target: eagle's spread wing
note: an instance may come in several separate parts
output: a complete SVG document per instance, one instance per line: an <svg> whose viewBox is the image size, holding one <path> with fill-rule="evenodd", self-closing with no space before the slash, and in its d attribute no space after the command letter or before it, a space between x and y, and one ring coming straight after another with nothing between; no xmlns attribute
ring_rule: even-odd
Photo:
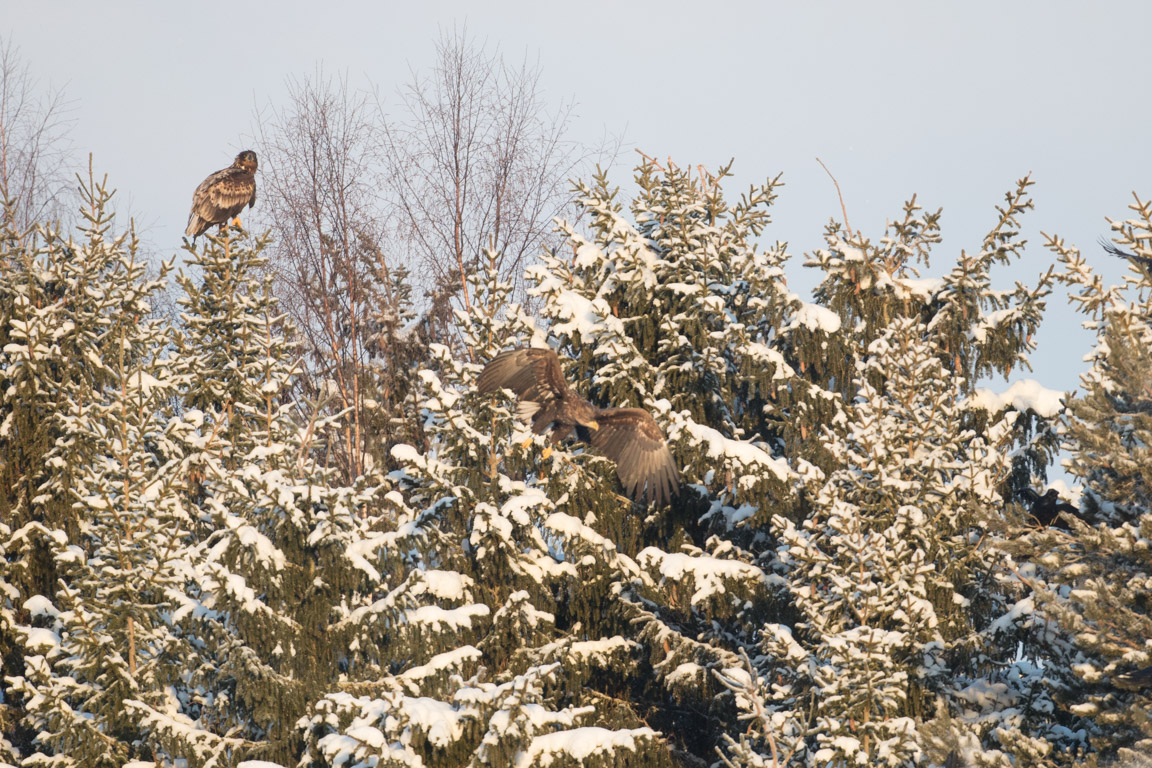
<svg viewBox="0 0 1152 768"><path fill-rule="evenodd" d="M562 399L569 390L564 378L558 357L552 349L518 348L500 353L487 364L477 380L477 390L481 393L489 393L504 388L512 390L522 402L535 404L540 407L546 406L558 399Z"/></svg>
<svg viewBox="0 0 1152 768"><path fill-rule="evenodd" d="M1030 488L1021 488L1018 492L1019 497L1026 501L1029 506L1037 504L1041 499L1040 495Z"/></svg>
<svg viewBox="0 0 1152 768"><path fill-rule="evenodd" d="M1152 269L1152 258L1145 256L1125 251L1103 238L1099 238L1099 243L1109 254L1141 264L1147 268Z"/></svg>
<svg viewBox="0 0 1152 768"><path fill-rule="evenodd" d="M477 380L477 392L488 393L506 388L515 393L522 404L519 416L533 420L533 432L542 433L552 424L554 441L565 439L574 428L579 436L590 441L594 449L616 463L618 475L627 493L637 500L647 492L648 499L658 504L666 503L677 491L679 486L678 470L659 427L647 411L637 408L598 409L572 392L565 381L559 359L552 349L519 348L500 353L486 365Z"/></svg>
<svg viewBox="0 0 1152 768"><path fill-rule="evenodd" d="M663 505L677 492L679 485L678 471L661 429L646 410L638 408L610 408L601 410L597 416L598 429L592 431L591 442L596 450L616 462L619 478L627 493L636 500L647 490L649 500Z"/></svg>
<svg viewBox="0 0 1152 768"><path fill-rule="evenodd" d="M239 166L231 166L208 176L195 190L186 233L189 237L197 237L214 225L225 223L240 213L244 207L254 205L256 197L255 175L250 171Z"/></svg>

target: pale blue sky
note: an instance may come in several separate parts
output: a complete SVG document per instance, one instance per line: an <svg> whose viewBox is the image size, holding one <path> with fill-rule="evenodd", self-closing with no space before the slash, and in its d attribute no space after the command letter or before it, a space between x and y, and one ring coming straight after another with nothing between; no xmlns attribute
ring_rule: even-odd
<svg viewBox="0 0 1152 768"><path fill-rule="evenodd" d="M1133 191L1152 197L1149 80L1152 3L1021 2L763 3L684 2L472 3L149 2L55 3L0 1L0 34L10 36L43 84L63 86L74 100L74 141L80 158L89 151L120 192L120 207L135 215L151 248L167 256L178 251L193 188L208 172L227 165L251 135L254 106L283 102L285 77L310 75L318 63L360 86L369 79L390 96L414 68L429 66L439 28L466 22L471 33L513 58L539 58L548 97L577 101L576 138L593 142L604 131L623 133L628 145L682 164L715 166L735 156L738 182L730 190L781 172L785 183L766 238L788 240L796 255L789 279L795 290L810 290L814 276L802 274L800 253L821 246L823 224L841 212L833 186L814 158L821 157L842 184L851 225L875 238L913 192L927 208L944 207L944 238L929 275L939 274L961 248L976 249L1006 191L1023 175L1033 171L1036 210L1024 219L1029 252L1022 267L1000 277L1005 288L1015 279L1034 281L1053 259L1041 246L1040 231L1057 233L1084 249L1112 282L1120 279L1125 265L1100 254L1093 241L1108 230L1104 217L1124 217ZM1076 387L1090 341L1059 290L1052 302L1034 365L1041 383L1060 390ZM614 177L626 183L634 156L629 150Z"/></svg>

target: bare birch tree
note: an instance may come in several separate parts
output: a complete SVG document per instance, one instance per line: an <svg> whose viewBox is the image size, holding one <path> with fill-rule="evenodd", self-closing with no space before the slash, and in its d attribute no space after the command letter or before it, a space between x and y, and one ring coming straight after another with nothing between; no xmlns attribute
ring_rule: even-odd
<svg viewBox="0 0 1152 768"><path fill-rule="evenodd" d="M437 42L437 63L426 76L416 73L401 94L398 117L387 118L376 92L351 90L346 79L316 74L309 79L289 79L287 104L256 114L256 147L261 159L261 214L274 231L270 254L278 295L298 326L308 365L302 385L327 414L342 413L339 445L331 444L333 460L349 482L388 458L392 442L410 439L414 415L403 410L415 364L431 340L449 341L452 308L471 308L467 280L490 244L499 252L501 274L518 281L526 262L552 242L552 220L571 198L569 180L590 153L566 136L572 119L571 104L549 111L540 90L540 67L512 67L456 31Z"/></svg>
<svg viewBox="0 0 1152 768"><path fill-rule="evenodd" d="M441 296L452 285L465 309L470 308L467 279L490 245L500 254L499 272L519 284L526 261L554 242L552 219L571 201L570 180L592 153L568 137L573 117L571 102L551 108L542 96L539 65L510 65L498 51L491 53L468 37L466 28L442 34L436 45L437 63L427 74L415 73L399 94L399 115L383 119L387 167L386 181L393 202L397 231L420 273Z"/></svg>
<svg viewBox="0 0 1152 768"><path fill-rule="evenodd" d="M68 116L69 105L62 90L42 90L13 42L0 39L0 202L7 201L3 216L13 218L18 231L35 222L59 216L62 202L72 186L72 176L66 171L71 150L67 138L71 122Z"/></svg>
<svg viewBox="0 0 1152 768"><path fill-rule="evenodd" d="M385 208L379 192L383 169L377 153L381 141L379 125L368 94L350 89L346 78L334 78L319 71L311 78L287 80L288 103L257 116L256 146L261 159L263 216L275 235L269 249L279 297L297 326L308 366L301 380L305 398L319 404L324 414L342 413L338 444L330 444L332 460L348 482L360 476L387 437L399 389L395 359L401 349L394 335L405 318L403 272L386 262L383 241Z"/></svg>

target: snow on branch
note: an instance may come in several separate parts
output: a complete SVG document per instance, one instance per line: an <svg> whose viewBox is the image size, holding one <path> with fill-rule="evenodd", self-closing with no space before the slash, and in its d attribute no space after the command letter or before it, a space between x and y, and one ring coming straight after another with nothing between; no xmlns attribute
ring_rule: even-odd
<svg viewBox="0 0 1152 768"><path fill-rule="evenodd" d="M773 371L772 380L786 380L796 377L796 372L786 361L785 357L780 351L761 342L749 342L741 350L751 361L764 368L769 368Z"/></svg>
<svg viewBox="0 0 1152 768"><path fill-rule="evenodd" d="M751 473L745 477L751 482L755 481L754 472L765 468L781 481L789 480L796 475L784 460L772 457L767 451L749 442L735 440L725 436L717 430L694 422L684 414L673 414L673 422L668 430L669 440L676 440L686 433L690 442L712 459L724 459Z"/></svg>
<svg viewBox="0 0 1152 768"><path fill-rule="evenodd" d="M985 388L977 389L969 399L967 406L985 410L991 413L996 413L1010 407L1022 412L1032 411L1042 418L1052 418L1063 411L1066 392L1045 388L1033 379L1024 379L1014 382L1004 393L997 393Z"/></svg>
<svg viewBox="0 0 1152 768"><path fill-rule="evenodd" d="M831 335L839 331L841 327L841 319L836 313L825 307L815 304L804 302L800 302L785 330L792 330L802 326L814 331L819 330Z"/></svg>
<svg viewBox="0 0 1152 768"><path fill-rule="evenodd" d="M697 605L717 595L727 593L726 581L756 581L767 584L768 577L760 568L740 561L717 558L705 555L691 555L683 553L669 553L654 547L647 547L638 554L638 561L644 566L657 571L662 580L682 581L690 575L696 588L691 598L691 605Z"/></svg>
<svg viewBox="0 0 1152 768"><path fill-rule="evenodd" d="M561 512L555 512L544 520L543 527L568 538L571 545L575 546L575 541L580 541L603 552L615 565L626 573L637 576L645 575L635 561L618 551L615 543L575 517Z"/></svg>
<svg viewBox="0 0 1152 768"><path fill-rule="evenodd" d="M612 755L622 748L637 753L644 742L654 742L658 740L658 734L650 728L644 727L635 729L611 730L599 727L580 727L536 736L524 751L517 756L514 764L515 768L527 768L531 766L547 766L553 762L553 756L564 756L581 764L589 758L599 754Z"/></svg>

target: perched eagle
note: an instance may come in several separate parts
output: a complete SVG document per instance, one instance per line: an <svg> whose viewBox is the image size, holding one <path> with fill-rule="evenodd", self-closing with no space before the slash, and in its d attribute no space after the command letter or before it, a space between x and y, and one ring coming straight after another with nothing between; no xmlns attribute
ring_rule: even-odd
<svg viewBox="0 0 1152 768"><path fill-rule="evenodd" d="M488 363L477 380L477 388L480 393L489 393L505 388L515 393L521 402L520 416L531 420L533 433L542 434L551 429L551 440L554 445L567 438L575 431L577 438L590 444L597 451L615 462L620 480L627 494L638 501L647 490L648 500L663 505L679 490L678 470L661 430L650 414L642 408L598 408L569 389L565 381L558 356L550 349L518 348L500 353Z"/></svg>
<svg viewBox="0 0 1152 768"><path fill-rule="evenodd" d="M1068 523L1059 517L1062 512L1066 512L1074 516L1079 512L1078 508L1068 503L1059 501L1059 495L1057 489L1049 489L1042 497L1032 489L1024 488L1019 491L1019 495L1027 502L1031 516L1042 527L1052 526L1064 530L1070 530Z"/></svg>
<svg viewBox="0 0 1152 768"><path fill-rule="evenodd" d="M1106 252L1114 256L1126 259L1152 269L1152 258L1125 251L1103 238L1099 238L1099 242Z"/></svg>
<svg viewBox="0 0 1152 768"><path fill-rule="evenodd" d="M254 151L246 150L238 154L231 166L211 174L194 191L192 207L185 234L195 239L214 225L225 225L242 211L245 206L253 206L256 199L255 172L257 168L257 159Z"/></svg>

